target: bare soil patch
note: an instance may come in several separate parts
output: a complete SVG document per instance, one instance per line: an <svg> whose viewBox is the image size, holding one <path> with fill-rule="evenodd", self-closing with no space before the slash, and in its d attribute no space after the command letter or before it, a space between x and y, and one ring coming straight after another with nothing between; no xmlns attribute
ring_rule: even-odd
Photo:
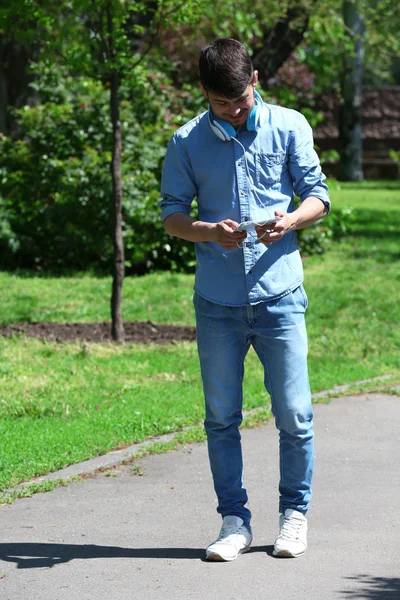
<svg viewBox="0 0 400 600"><path fill-rule="evenodd" d="M88 323L65 323L42 322L38 323L30 323L12 324L0 327L0 335L9 337L19 335L60 342L77 341L103 343L112 342L110 322ZM149 343L164 344L173 342L192 341L196 339L195 327L160 324L155 324L150 321L144 322L124 322L125 342L132 343Z"/></svg>

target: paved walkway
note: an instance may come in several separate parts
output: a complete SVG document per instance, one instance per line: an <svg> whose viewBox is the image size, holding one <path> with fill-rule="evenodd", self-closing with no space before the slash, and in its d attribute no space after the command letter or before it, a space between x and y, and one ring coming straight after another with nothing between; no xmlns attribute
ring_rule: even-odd
<svg viewBox="0 0 400 600"><path fill-rule="evenodd" d="M245 476L253 518L254 540L252 550L231 563L208 563L203 561L204 548L217 534L220 524L211 483L205 444L196 444L168 454L147 457L137 462L141 468L119 467L117 477L108 477L104 474L0 508L0 600L237 600L264 599L281 600L400 599L400 409L398 396L370 394L333 400L329 405L315 405L316 439L316 470L312 508L309 513L309 551L300 559L277 559L272 556L272 545L277 532L277 435L273 423L243 433Z"/></svg>

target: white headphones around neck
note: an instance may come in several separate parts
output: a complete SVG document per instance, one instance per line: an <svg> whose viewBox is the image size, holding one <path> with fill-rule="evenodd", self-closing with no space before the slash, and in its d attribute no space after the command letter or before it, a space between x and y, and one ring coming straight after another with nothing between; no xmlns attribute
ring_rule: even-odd
<svg viewBox="0 0 400 600"><path fill-rule="evenodd" d="M267 118L267 111L266 111L261 97L255 89L254 91L255 103L247 119L246 124L248 130L255 131L264 125ZM225 141L230 141L236 137L236 129L228 122L214 117L209 106L208 113L208 118L211 129L220 140Z"/></svg>

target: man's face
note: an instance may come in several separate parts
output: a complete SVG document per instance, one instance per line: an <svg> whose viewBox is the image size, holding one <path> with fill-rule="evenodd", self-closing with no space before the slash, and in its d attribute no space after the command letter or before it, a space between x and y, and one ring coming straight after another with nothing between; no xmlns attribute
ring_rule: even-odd
<svg viewBox="0 0 400 600"><path fill-rule="evenodd" d="M229 99L221 95L208 92L201 86L203 92L209 102L213 112L216 117L228 122L236 129L237 128L245 123L255 103L254 95L254 91L256 87L258 78L258 72L255 71L252 81L240 97L235 99Z"/></svg>

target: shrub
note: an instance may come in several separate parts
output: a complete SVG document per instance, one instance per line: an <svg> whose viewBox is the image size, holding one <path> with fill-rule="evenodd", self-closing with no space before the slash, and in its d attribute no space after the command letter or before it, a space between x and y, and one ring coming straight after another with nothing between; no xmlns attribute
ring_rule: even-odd
<svg viewBox="0 0 400 600"><path fill-rule="evenodd" d="M110 271L113 251L112 228L113 216L110 167L111 155L111 125L109 115L109 93L100 83L81 77L72 77L43 65L35 83L40 93L41 105L15 110L21 133L20 140L0 137L0 268L33 268L57 271L68 269L99 269ZM167 235L162 227L159 210L159 190L162 164L168 142L175 128L203 109L204 105L199 88L174 89L163 74L143 70L121 88L121 122L123 137L123 227L127 273L142 273L157 269L190 272L195 268L194 244ZM340 232L332 216L327 221L298 234L303 254L323 252Z"/></svg>
<svg viewBox="0 0 400 600"><path fill-rule="evenodd" d="M16 141L4 137L0 138L0 213L2 220L0 231L0 264L2 268L25 267L60 269L68 268L83 269L90 267L109 269L112 261L112 210L110 165L111 155L111 129L108 92L99 83L83 78L55 77L53 72L46 72L39 81L42 103L35 107L26 107L16 111L22 138ZM131 91L128 86L122 90L121 119L123 138L124 235L127 267L141 272L158 264L165 266L170 262L186 260L187 247L178 243L171 248L159 218L159 183L162 163L168 141L175 126L172 117L173 104L183 103L182 94L169 98L168 84L164 84L166 100L160 103L157 92L161 76L156 75L140 88L135 103L128 101Z"/></svg>
<svg viewBox="0 0 400 600"><path fill-rule="evenodd" d="M350 231L354 220L353 208L346 208L332 211L330 215L310 227L297 231L297 239L300 250L303 256L308 256L316 254L322 254L330 248L333 242L338 240Z"/></svg>

